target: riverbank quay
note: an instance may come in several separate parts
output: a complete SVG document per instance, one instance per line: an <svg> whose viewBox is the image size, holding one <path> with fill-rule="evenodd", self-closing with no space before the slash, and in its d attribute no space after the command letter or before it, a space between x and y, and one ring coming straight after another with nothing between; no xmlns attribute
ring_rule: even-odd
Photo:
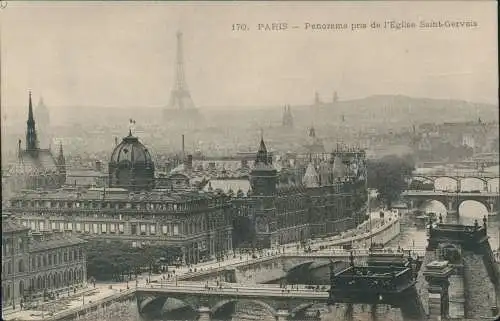
<svg viewBox="0 0 500 321"><path fill-rule="evenodd" d="M65 315L74 309L78 311L84 311L103 304L119 300L123 297L133 294L134 288L140 284L158 283L165 279L165 274L155 275L142 274L137 280L127 282L97 283L79 291L52 301L41 303L35 307L28 310L14 309L8 309L2 310L2 320L63 320ZM371 240L386 244L400 233L399 216L398 212L385 212L384 218L375 218L362 224L355 229L343 233L339 235L321 239L311 240L310 245L315 249L322 247L325 251L337 250L341 252L344 245L354 245L359 246ZM190 267L185 266L175 269L174 280L187 281L197 276L219 270L235 268L249 264L253 264L294 253L300 250L300 243L289 243L274 249L265 249L259 257L253 258L250 254L238 256L230 256L223 261L214 261L201 263Z"/></svg>

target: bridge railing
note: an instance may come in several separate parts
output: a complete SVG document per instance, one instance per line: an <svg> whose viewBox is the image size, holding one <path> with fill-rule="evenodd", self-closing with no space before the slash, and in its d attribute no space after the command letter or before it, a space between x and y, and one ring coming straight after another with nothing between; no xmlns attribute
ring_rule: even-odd
<svg viewBox="0 0 500 321"><path fill-rule="evenodd" d="M317 256L326 257L330 256L333 257L348 257L352 254L354 257L365 256L367 257L371 254L408 254L413 255L424 256L426 252L426 248L412 248L408 249L400 248L387 248L379 249L371 251L368 249L361 248L363 249L344 250L340 250L336 249L332 250L328 249L310 253L295 253L285 254L282 256L290 256L313 257L319 257Z"/></svg>
<svg viewBox="0 0 500 321"><path fill-rule="evenodd" d="M180 286L179 285L175 286L164 287L152 285L148 287L139 287L135 289L135 291L148 292L154 291L163 292L192 294L202 294L204 295L212 293L219 296L225 294L232 296L236 294L240 296L262 296L285 297L306 297L327 298L329 294L325 291L320 291L313 289L302 288L294 291L292 290L289 291L282 288L249 287L241 286L236 286L217 288L207 288L203 286L194 287Z"/></svg>
<svg viewBox="0 0 500 321"><path fill-rule="evenodd" d="M469 191L455 191L435 190L406 190L402 192L402 196L409 195L433 195L452 196L456 196L457 194L461 195L472 196L493 196L500 195L496 192L490 191L481 191L477 192Z"/></svg>
<svg viewBox="0 0 500 321"><path fill-rule="evenodd" d="M499 174L476 171L461 172L457 173L457 171L442 170L442 171L437 170L432 172L424 173L414 172L412 175L416 177L431 177L435 178L444 177L450 177L462 179L463 178L476 178L491 179L500 177Z"/></svg>

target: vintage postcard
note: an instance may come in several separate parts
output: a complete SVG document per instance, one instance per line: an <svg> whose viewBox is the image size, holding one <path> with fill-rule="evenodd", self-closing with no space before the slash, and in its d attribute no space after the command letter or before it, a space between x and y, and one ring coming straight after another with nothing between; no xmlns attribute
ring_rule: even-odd
<svg viewBox="0 0 500 321"><path fill-rule="evenodd" d="M498 16L495 1L317 1L222 2L197 1L0 1L0 82L2 193L2 320L68 320L127 321L192 320L270 321L301 320L331 321L376 320L412 321L429 320L494 320L499 318L500 288Z"/></svg>

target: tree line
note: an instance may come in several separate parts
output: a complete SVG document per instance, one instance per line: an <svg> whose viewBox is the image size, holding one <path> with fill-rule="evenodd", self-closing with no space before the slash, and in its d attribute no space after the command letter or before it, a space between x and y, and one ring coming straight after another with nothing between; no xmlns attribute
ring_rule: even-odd
<svg viewBox="0 0 500 321"><path fill-rule="evenodd" d="M86 244L87 262L87 273L88 277L93 277L97 280L102 281L124 281L126 276L130 278L133 274L136 276L142 272L147 271L154 273L159 272L162 261L166 265L173 264L181 255L181 248L158 246L154 246L132 247L128 244L122 241L113 241L91 240Z"/></svg>

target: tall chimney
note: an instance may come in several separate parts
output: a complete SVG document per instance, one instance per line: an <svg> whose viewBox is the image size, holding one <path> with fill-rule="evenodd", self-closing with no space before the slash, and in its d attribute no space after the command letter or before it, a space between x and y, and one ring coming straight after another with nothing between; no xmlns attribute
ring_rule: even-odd
<svg viewBox="0 0 500 321"><path fill-rule="evenodd" d="M183 133L182 135L182 158L184 161L185 153L185 138Z"/></svg>

